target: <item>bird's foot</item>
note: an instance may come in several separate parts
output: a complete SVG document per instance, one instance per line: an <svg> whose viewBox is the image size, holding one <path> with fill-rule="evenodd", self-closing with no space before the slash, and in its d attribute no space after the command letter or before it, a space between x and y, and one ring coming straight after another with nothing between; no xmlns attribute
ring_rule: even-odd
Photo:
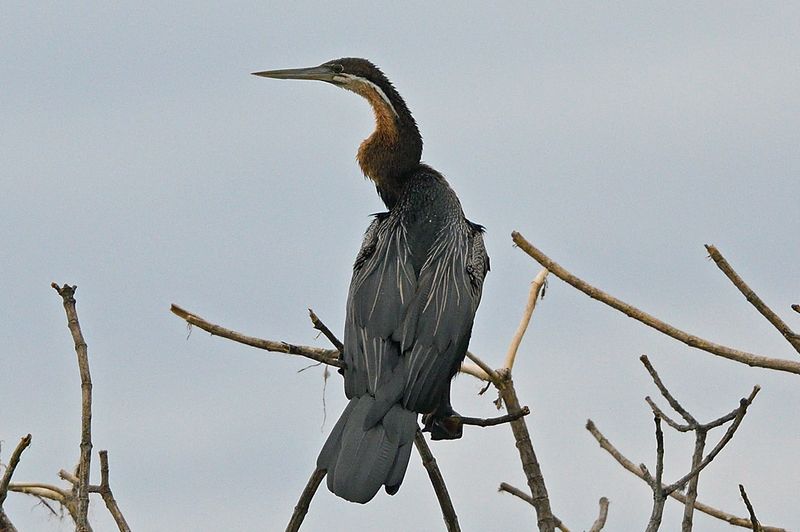
<svg viewBox="0 0 800 532"><path fill-rule="evenodd" d="M459 415L450 408L446 415L442 415L439 411L430 414L426 414L423 418L424 427L422 432L430 432L432 440L451 440L461 438L462 434L463 424Z"/></svg>

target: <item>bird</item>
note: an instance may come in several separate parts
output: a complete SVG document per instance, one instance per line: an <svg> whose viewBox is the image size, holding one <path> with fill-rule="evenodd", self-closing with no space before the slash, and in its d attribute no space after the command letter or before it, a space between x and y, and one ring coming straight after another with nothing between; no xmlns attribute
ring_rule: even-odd
<svg viewBox="0 0 800 532"><path fill-rule="evenodd" d="M355 260L347 301L343 345L340 355L347 405L329 435L317 459L317 469L326 471L328 489L341 498L362 504L371 500L383 486L389 495L397 494L405 474L418 425L418 415L423 415L424 426L434 440L461 438L461 425L450 401L450 385L466 354L486 274L490 266L483 239L484 227L465 218L459 199L442 174L421 161L423 143L418 126L403 98L382 71L372 62L359 58L340 58L314 67L253 72L257 76L279 79L322 81L358 94L369 102L374 112L375 130L360 144L356 158L363 173L375 186L388 211L374 214Z"/></svg>

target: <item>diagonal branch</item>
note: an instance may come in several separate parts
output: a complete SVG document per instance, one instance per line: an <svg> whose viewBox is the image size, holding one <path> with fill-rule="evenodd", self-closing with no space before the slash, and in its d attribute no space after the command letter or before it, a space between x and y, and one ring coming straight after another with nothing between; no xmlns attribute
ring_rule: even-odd
<svg viewBox="0 0 800 532"><path fill-rule="evenodd" d="M322 480L326 474L326 470L322 469L315 469L306 486L297 504L294 509L292 516L285 532L298 532L308 510L311 502Z"/></svg>
<svg viewBox="0 0 800 532"><path fill-rule="evenodd" d="M518 349L525 333L527 329L543 286L549 273L547 269L543 268L532 281L527 302L526 307L517 330L513 336L502 367L510 371L513 367Z"/></svg>
<svg viewBox="0 0 800 532"><path fill-rule="evenodd" d="M27 448L31 444L32 438L31 434L28 434L22 438L9 458L9 462L0 480L0 511L6 498L11 478L18 464L22 454Z"/></svg>
<svg viewBox="0 0 800 532"><path fill-rule="evenodd" d="M762 530L759 522L757 518L753 507L742 484L739 485L740 494L745 504L749 514L752 525L752 529L754 532L758 532Z"/></svg>
<svg viewBox="0 0 800 532"><path fill-rule="evenodd" d="M498 492L506 492L517 497L531 505L534 506L533 498L527 493L516 487L502 481L498 489ZM570 532L570 530L565 526L561 520L554 516L555 524L555 528L563 532Z"/></svg>
<svg viewBox="0 0 800 532"><path fill-rule="evenodd" d="M480 377L498 386L501 384L502 380L501 376L485 362L476 355L469 351L466 352L466 358L469 358L479 369L485 373L486 378ZM469 370L464 372L472 374Z"/></svg>
<svg viewBox="0 0 800 532"><path fill-rule="evenodd" d="M721 357L751 366L787 372L800 375L800 362L768 357L739 350L709 341L683 331L643 311L608 294L584 281L571 273L555 262L535 247L516 231L511 234L517 246L551 272L561 279L592 298L602 302L638 321L663 333L687 345Z"/></svg>
<svg viewBox="0 0 800 532"><path fill-rule="evenodd" d="M335 347L339 353L343 353L344 348L343 344L334 334L319 318L312 309L308 308L309 316L312 322L313 327L321 332Z"/></svg>
<svg viewBox="0 0 800 532"><path fill-rule="evenodd" d="M342 367L343 363L338 359L338 349L323 349L314 347L294 345L286 342L267 340L246 335L210 322L201 317L173 304L170 310L189 324L200 328L215 336L226 338L237 342L264 350L302 356L333 366Z"/></svg>
<svg viewBox="0 0 800 532"><path fill-rule="evenodd" d="M719 268L754 307L760 313L775 327L796 350L800 354L800 335L796 334L745 282L722 255L714 245L707 245L705 246L711 257Z"/></svg>
<svg viewBox="0 0 800 532"><path fill-rule="evenodd" d="M696 426L698 423L694 417L685 409L669 391L666 387L655 369L650 362L646 355L642 355L640 359L655 383L662 395L668 402L673 409L680 414L691 427Z"/></svg>
<svg viewBox="0 0 800 532"><path fill-rule="evenodd" d="M443 477L435 459L421 431L417 429L414 442L423 464L429 476L441 508L443 516L448 532L460 532L460 526Z"/></svg>
<svg viewBox="0 0 800 532"><path fill-rule="evenodd" d="M31 434L23 436L10 457L9 462L0 480L0 532L17 532L17 530L6 514L2 507L7 495L11 478L19 462L21 455L30 444L32 439Z"/></svg>

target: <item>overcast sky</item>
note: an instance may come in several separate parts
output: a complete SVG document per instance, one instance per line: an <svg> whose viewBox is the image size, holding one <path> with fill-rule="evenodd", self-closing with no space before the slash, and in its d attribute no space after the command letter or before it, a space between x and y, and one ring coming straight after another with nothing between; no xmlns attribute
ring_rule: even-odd
<svg viewBox="0 0 800 532"><path fill-rule="evenodd" d="M800 302L800 9L795 2L619 3L505 3L494 7L453 2L397 4L237 3L57 3L5 1L0 14L0 271L5 304L0 305L0 461L6 462L21 435L34 435L13 480L61 483L56 473L77 463L81 386L62 304L49 282L77 284L78 311L87 340L94 387L93 443L110 452L112 487L134 531L282 530L345 401L337 374L323 387L321 367L298 373L307 360L263 352L194 331L169 312L171 302L247 334L326 348L306 319L308 306L340 334L351 266L370 215L384 207L354 161L358 143L372 131L372 114L364 100L325 84L266 80L248 73L271 68L310 66L341 56L364 56L379 64L404 96L425 138L424 160L448 176L470 219L484 225L492 264L470 349L498 365L516 327L537 265L510 243L515 229L577 275L689 332L754 353L797 360L797 354L707 259L703 243L714 243L755 290L798 331L800 319L788 306ZM632 460L654 466L652 415L642 398L658 393L637 359L646 352L678 399L703 421L731 411L757 382L763 389L733 441L700 478L700 501L745 516L736 485L743 482L763 523L799 530L800 377L739 366L663 337L552 278L522 346L515 374L555 513L574 531L590 527L601 495L611 499L608 531L643 530L652 499L646 485L616 465L583 428L588 417ZM509 427L467 428L462 440L432 444L464 530L530 530L536 525L532 507L495 490L502 480L523 487L525 482ZM416 453L399 494L356 506L319 490L304 530L443 530L441 515ZM11 493L4 507L21 531L71 530L30 498ZM454 382L454 407L467 416L494 416L491 393L479 397L480 382L463 375ZM674 480L687 471L693 441L667 433L666 479ZM100 500L92 498L91 517L97 531L114 528ZM682 509L670 500L662 529L677 530ZM714 532L731 528L699 513L695 529Z"/></svg>

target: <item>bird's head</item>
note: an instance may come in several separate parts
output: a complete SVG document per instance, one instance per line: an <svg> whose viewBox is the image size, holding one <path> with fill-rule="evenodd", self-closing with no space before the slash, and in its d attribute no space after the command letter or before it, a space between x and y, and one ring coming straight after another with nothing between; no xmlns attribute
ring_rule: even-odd
<svg viewBox="0 0 800 532"><path fill-rule="evenodd" d="M318 66L303 68L272 70L252 73L257 76L279 79L315 80L322 81L353 91L367 99L377 111L389 113L392 118L397 119L403 111L407 111L404 103L388 79L378 67L366 59L356 58L342 58L329 61Z"/></svg>

